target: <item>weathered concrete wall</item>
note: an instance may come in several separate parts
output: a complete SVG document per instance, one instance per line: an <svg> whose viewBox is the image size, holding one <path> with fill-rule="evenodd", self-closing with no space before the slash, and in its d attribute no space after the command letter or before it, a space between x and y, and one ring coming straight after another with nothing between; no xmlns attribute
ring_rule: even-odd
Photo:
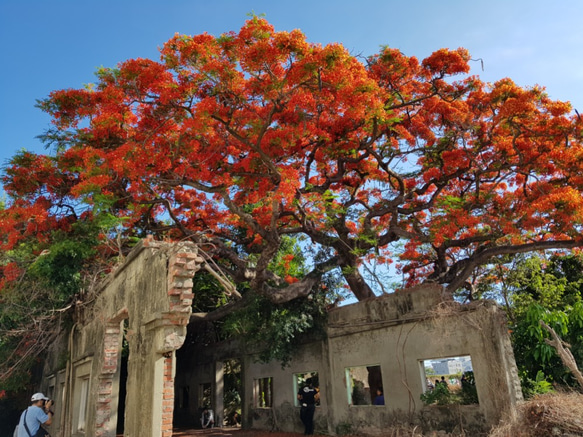
<svg viewBox="0 0 583 437"><path fill-rule="evenodd" d="M329 413L332 425L344 424L353 429L368 431L382 428L393 421L405 418L410 422L427 425L429 419L441 428L449 428L449 422L462 420L466 430L472 427L485 428L498 422L503 412L512 411L516 401L521 399L520 387L516 383L516 370L504 315L494 303L482 302L473 306L463 306L443 301L440 286L425 286L335 310L330 313L328 332L330 392L324 395L335 408ZM463 406L440 408L423 406L419 396L425 391L425 378L421 362L430 359L464 356L471 356L480 406ZM346 382L343 376L346 368L365 365L381 365L385 402L385 407L353 406L348 404Z"/></svg>
<svg viewBox="0 0 583 437"><path fill-rule="evenodd" d="M462 426L466 431L487 429L500 420L502 414L512 412L517 401L522 398L504 314L494 302L483 301L472 305L459 305L444 297L440 286L430 285L399 292L379 298L335 309L330 312L326 340L309 343L302 347L288 367L282 369L280 362L260 363L250 350L219 347L214 350L207 348L196 353L196 359L189 364L189 376L177 376L195 385L201 381L213 381L212 361L218 362L228 356L241 356L244 366L243 426L250 428L301 432L304 428L299 419L299 407L295 401L297 387L294 383L294 375L299 373L318 372L322 404L316 409L315 422L317 431L334 434L348 431L374 434L394 423L415 423L425 429L451 429ZM480 405L424 406L419 398L426 388L422 361L459 356L471 356ZM385 397L385 406L352 405L348 398L346 371L349 367L380 366ZM263 378L273 378L272 408L258 408L256 400L256 381Z"/></svg>
<svg viewBox="0 0 583 437"><path fill-rule="evenodd" d="M197 258L196 247L190 244L171 245L146 240L130 254L126 263L110 276L93 302L72 328L68 347L69 361L65 371L64 385L61 390L61 410L55 413L64 418L58 425L62 436L115 436L116 431L119 385L119 369L123 322L127 319L128 330L125 335L129 348L127 391L125 402L125 436L136 437L153 436L171 436L174 399L174 374L175 366L174 351L182 345L191 311L192 296L192 278L202 261ZM63 371L53 360L48 360L45 375L60 375Z"/></svg>
<svg viewBox="0 0 583 437"><path fill-rule="evenodd" d="M255 357L249 355L245 356L244 366L245 370L244 386L248 388L243 402L244 412L244 425L251 428L264 429L274 429L291 432L303 430L303 426L299 418L299 407L296 402L297 391L298 387L294 383L294 374L317 373L319 377L319 384L323 392L327 389L328 357L325 342L316 342L305 345L297 354L288 367L282 368L280 361L264 364L256 362ZM256 393L255 380L269 377L273 378L273 408L256 408ZM327 429L327 416L333 412L325 398L322 399L314 420L318 429Z"/></svg>

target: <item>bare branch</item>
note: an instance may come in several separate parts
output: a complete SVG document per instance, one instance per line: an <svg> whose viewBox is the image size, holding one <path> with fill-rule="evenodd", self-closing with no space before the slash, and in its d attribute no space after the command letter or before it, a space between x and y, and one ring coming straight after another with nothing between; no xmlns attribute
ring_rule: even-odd
<svg viewBox="0 0 583 437"><path fill-rule="evenodd" d="M545 343L553 347L556 351L564 365L572 372L579 384L581 390L583 390L583 376L578 368L577 364L570 350L569 351L570 345L562 341L554 329L549 326L542 320L538 321L542 327L550 333L553 340L545 339Z"/></svg>

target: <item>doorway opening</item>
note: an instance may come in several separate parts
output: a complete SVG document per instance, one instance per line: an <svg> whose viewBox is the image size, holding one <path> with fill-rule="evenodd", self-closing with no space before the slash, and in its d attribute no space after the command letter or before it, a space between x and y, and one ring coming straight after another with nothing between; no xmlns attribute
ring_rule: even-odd
<svg viewBox="0 0 583 437"><path fill-rule="evenodd" d="M223 383L224 381L223 405L224 409L223 414L223 421L225 426L237 426L241 425L242 403L241 389L242 385L241 378L242 374L241 369L241 359L229 359L224 362Z"/></svg>
<svg viewBox="0 0 583 437"><path fill-rule="evenodd" d="M117 415L116 434L122 434L123 436L124 431L126 400L127 388L128 372L129 344L126 337L129 325L129 321L127 318L123 320L122 329L123 334L120 355L121 355L119 363L119 381L118 402Z"/></svg>

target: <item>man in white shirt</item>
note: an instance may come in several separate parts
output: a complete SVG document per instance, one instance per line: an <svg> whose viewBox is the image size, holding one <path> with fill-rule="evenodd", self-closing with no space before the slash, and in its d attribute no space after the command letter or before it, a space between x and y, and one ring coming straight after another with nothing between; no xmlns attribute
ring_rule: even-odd
<svg viewBox="0 0 583 437"><path fill-rule="evenodd" d="M205 407L202 414L201 418L201 422L202 428L212 428L214 425L214 418L212 409Z"/></svg>

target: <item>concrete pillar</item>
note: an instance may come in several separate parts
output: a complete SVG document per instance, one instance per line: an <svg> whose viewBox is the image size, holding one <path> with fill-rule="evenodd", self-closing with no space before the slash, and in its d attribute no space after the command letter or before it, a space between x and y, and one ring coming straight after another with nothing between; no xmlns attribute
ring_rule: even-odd
<svg viewBox="0 0 583 437"><path fill-rule="evenodd" d="M223 423L224 409L224 362L220 361L215 362L215 375L213 395L213 408L215 415L215 426L222 427Z"/></svg>
<svg viewBox="0 0 583 437"><path fill-rule="evenodd" d="M165 359L161 354L154 362L154 368L152 392L152 410L153 414L151 414L151 436L163 436L163 417L161 413L163 404L164 386L164 369Z"/></svg>
<svg viewBox="0 0 583 437"><path fill-rule="evenodd" d="M251 374L248 370L251 366L251 361L252 359L250 355L244 354L241 359L242 371L241 377L242 385L241 399L242 403L241 408L241 423L243 429L247 429L252 428L253 424L252 414L253 410L253 381Z"/></svg>

